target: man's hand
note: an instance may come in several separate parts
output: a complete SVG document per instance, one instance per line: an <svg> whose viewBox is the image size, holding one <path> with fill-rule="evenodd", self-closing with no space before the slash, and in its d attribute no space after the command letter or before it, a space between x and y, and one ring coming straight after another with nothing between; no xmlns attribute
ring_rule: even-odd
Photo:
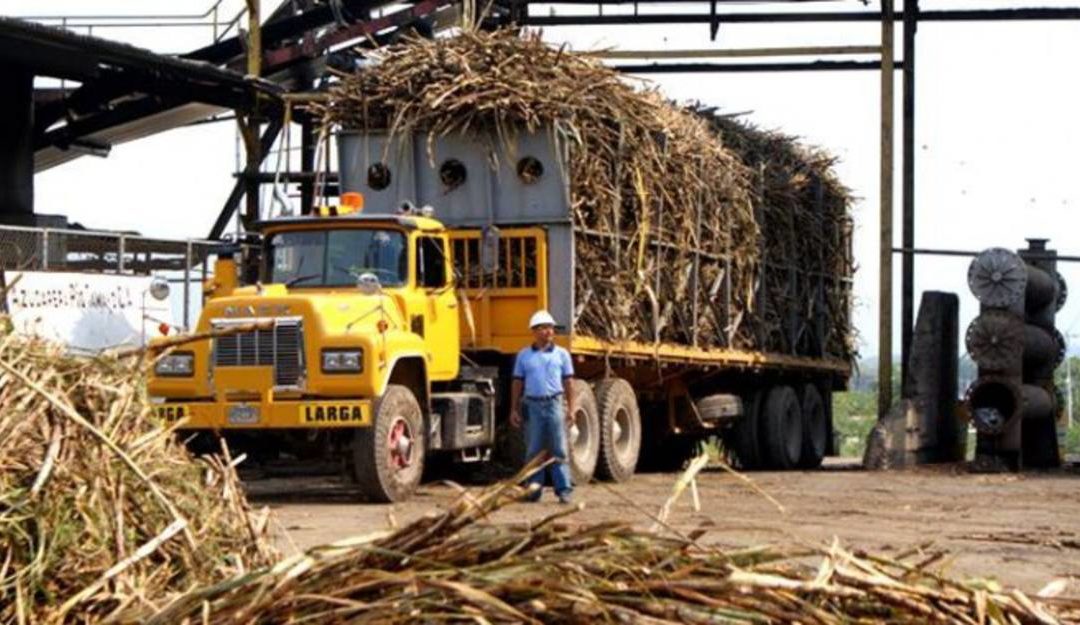
<svg viewBox="0 0 1080 625"><path fill-rule="evenodd" d="M520 411L520 404L523 392L523 380L518 378L514 378L511 385L511 407L510 422L513 427L520 428L524 422Z"/></svg>

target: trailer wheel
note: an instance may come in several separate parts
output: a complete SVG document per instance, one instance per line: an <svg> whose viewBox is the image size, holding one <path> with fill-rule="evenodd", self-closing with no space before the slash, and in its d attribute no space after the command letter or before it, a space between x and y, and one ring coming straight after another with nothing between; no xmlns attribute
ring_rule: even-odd
<svg viewBox="0 0 1080 625"><path fill-rule="evenodd" d="M738 420L725 439L728 443L740 469L747 470L755 470L760 468L764 465L759 442L760 426L766 391L762 390L753 393L750 401L746 402L748 408L742 418Z"/></svg>
<svg viewBox="0 0 1080 625"><path fill-rule="evenodd" d="M641 445L641 421L637 400L633 389L626 380L619 378L608 378L598 382L595 388L599 411L600 435L600 450L597 473L603 479L619 482L629 480L636 468Z"/></svg>
<svg viewBox="0 0 1080 625"><path fill-rule="evenodd" d="M803 389L801 402L802 420L803 424L801 456L798 467L808 469L820 467L826 453L828 444L828 429L827 414L822 396L815 384L806 384Z"/></svg>
<svg viewBox="0 0 1080 625"><path fill-rule="evenodd" d="M765 460L770 468L785 470L796 468L799 463L803 441L803 426L800 402L796 393L790 386L780 385L770 389L766 397L761 422L761 442Z"/></svg>
<svg viewBox="0 0 1080 625"><path fill-rule="evenodd" d="M423 473L426 445L422 412L413 392L405 386L390 384L375 406L372 426L355 430L349 453L348 472L368 500L376 502L396 502L408 499L419 485Z"/></svg>
<svg viewBox="0 0 1080 625"><path fill-rule="evenodd" d="M572 379L574 404L571 408L567 420L567 442L572 479L575 484L585 484L592 480L597 466L600 447L600 424L596 398L590 385L582 380Z"/></svg>

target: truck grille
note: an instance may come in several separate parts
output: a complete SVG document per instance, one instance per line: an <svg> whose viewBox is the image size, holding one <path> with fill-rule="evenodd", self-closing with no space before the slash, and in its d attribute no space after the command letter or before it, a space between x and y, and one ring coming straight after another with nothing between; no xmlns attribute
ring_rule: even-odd
<svg viewBox="0 0 1080 625"><path fill-rule="evenodd" d="M213 320L212 325L215 332L239 325L273 322L273 327L215 337L213 341L213 362L215 367L254 366L271 366L274 370L274 382L276 386L297 386L304 374L303 339L303 326L301 318L277 318L271 319Z"/></svg>

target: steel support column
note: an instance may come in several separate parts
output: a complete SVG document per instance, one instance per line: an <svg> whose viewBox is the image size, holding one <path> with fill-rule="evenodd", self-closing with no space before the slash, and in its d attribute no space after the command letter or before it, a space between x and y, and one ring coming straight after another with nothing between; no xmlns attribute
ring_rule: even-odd
<svg viewBox="0 0 1080 625"><path fill-rule="evenodd" d="M0 81L4 88L4 96L0 98L0 221L29 224L33 214L34 126L33 74L18 67L8 65Z"/></svg>
<svg viewBox="0 0 1080 625"><path fill-rule="evenodd" d="M881 45L882 51L880 80L881 113L880 126L880 182L879 309L878 418L882 419L889 412L892 402L892 317L893 313L892 272L894 138L893 134L894 116L894 22L893 18L894 0L882 0L881 17Z"/></svg>
<svg viewBox="0 0 1080 625"><path fill-rule="evenodd" d="M315 172L315 156L317 139L315 129L315 122L307 115L301 123L301 145L300 168L302 172ZM314 205L314 179L300 181L301 199L301 206L300 213L304 215L312 214Z"/></svg>
<svg viewBox="0 0 1080 625"><path fill-rule="evenodd" d="M244 120L237 119L245 144L246 162L245 173L250 174L256 173L269 147L261 149L259 138L262 122L260 112L257 105L254 112ZM258 0L246 0L248 16L247 51L247 76L260 76L262 62L261 25L259 12L260 4ZM245 179L246 188L245 193L246 203L243 219L245 225L249 226L260 218L259 184L250 179Z"/></svg>
<svg viewBox="0 0 1080 625"><path fill-rule="evenodd" d="M919 7L918 0L904 0L903 36L903 104L902 137L903 164L902 177L902 247L906 249L914 248L915 210L915 86L916 36ZM902 389L906 390L910 352L914 323L914 255L904 254L901 258L902 335L901 346L901 379Z"/></svg>
<svg viewBox="0 0 1080 625"><path fill-rule="evenodd" d="M255 115L249 115L245 124L238 117L238 121L245 148L245 176L240 179L245 186L243 194L245 199L245 209L240 217L246 226L261 219L260 208L260 186L252 176L257 173L269 147L261 149L258 136L262 126L261 120Z"/></svg>

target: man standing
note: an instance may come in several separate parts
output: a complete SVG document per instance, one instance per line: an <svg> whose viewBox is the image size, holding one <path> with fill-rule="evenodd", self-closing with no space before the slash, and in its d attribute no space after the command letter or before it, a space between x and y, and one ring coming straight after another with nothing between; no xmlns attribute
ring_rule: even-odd
<svg viewBox="0 0 1080 625"><path fill-rule="evenodd" d="M573 367L568 351L554 344L555 320L546 310L535 312L529 322L535 341L518 353L514 367L511 394L511 423L516 427L524 425L528 460L545 450L557 460L548 467L556 495L561 503L570 503L572 487L569 465L564 404L572 405L572 387ZM539 486L532 497L533 502L539 500L544 482L544 471L537 471L528 479Z"/></svg>

